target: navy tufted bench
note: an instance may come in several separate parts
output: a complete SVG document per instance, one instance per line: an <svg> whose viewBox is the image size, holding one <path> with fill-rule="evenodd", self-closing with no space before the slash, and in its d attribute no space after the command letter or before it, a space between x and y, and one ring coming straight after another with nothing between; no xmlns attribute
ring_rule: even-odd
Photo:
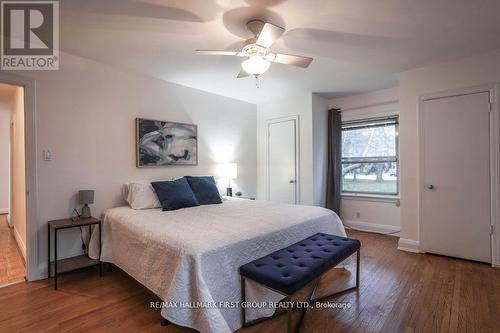
<svg viewBox="0 0 500 333"><path fill-rule="evenodd" d="M359 284L360 240L352 239L322 233L318 233L292 245L246 264L240 267L242 302L245 302L245 279L251 280L285 296L285 301L290 301L290 296L314 280L314 286L307 302L312 303L325 298L331 297L339 293L329 295L313 300L314 292L322 275L355 253L357 253L356 278L356 285L340 292L341 293L357 288ZM273 317L261 318L247 323L245 308L241 307L242 322L244 327L272 318L285 312L276 313ZM288 317L288 331L291 332L290 318L292 309L287 309ZM305 311L304 311L299 323L297 330L299 330Z"/></svg>

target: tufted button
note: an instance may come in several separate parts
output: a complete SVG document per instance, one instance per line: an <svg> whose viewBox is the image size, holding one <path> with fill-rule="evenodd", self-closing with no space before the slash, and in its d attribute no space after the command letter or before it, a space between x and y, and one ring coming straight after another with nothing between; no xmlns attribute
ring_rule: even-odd
<svg viewBox="0 0 500 333"><path fill-rule="evenodd" d="M281 264L277 264L276 267L281 268L285 266L286 265Z"/></svg>
<svg viewBox="0 0 500 333"><path fill-rule="evenodd" d="M284 275L283 273L283 277L288 278L286 277L290 277L290 274L289 273L285 273Z"/></svg>
<svg viewBox="0 0 500 333"><path fill-rule="evenodd" d="M302 263L298 264L299 267L304 267L306 266Z"/></svg>
<svg viewBox="0 0 500 333"><path fill-rule="evenodd" d="M331 251L327 249L323 249L322 251L328 253L332 252Z"/></svg>
<svg viewBox="0 0 500 333"><path fill-rule="evenodd" d="M340 244L336 243L332 244L335 246L340 246Z"/></svg>
<svg viewBox="0 0 500 333"><path fill-rule="evenodd" d="M330 238L327 238L328 241L332 241L334 239Z"/></svg>
<svg viewBox="0 0 500 333"><path fill-rule="evenodd" d="M307 249L304 251L309 253L313 251L309 249L308 249Z"/></svg>
<svg viewBox="0 0 500 333"><path fill-rule="evenodd" d="M320 247L324 246L322 245L324 244L317 243L316 245Z"/></svg>
<svg viewBox="0 0 500 333"><path fill-rule="evenodd" d="M312 238L312 241L316 241L317 239L316 238Z"/></svg>
<svg viewBox="0 0 500 333"><path fill-rule="evenodd" d="M256 267L261 267L265 265L261 263L260 263L255 264Z"/></svg>
<svg viewBox="0 0 500 333"><path fill-rule="evenodd" d="M294 255L292 258L295 259L299 259L299 257Z"/></svg>
<svg viewBox="0 0 500 333"><path fill-rule="evenodd" d="M271 258L275 260L278 260L280 258L276 256L272 256Z"/></svg>
<svg viewBox="0 0 500 333"><path fill-rule="evenodd" d="M305 244L299 244L299 246L304 247L307 245Z"/></svg>
<svg viewBox="0 0 500 333"><path fill-rule="evenodd" d="M295 251L291 249L286 250L290 253L293 253Z"/></svg>

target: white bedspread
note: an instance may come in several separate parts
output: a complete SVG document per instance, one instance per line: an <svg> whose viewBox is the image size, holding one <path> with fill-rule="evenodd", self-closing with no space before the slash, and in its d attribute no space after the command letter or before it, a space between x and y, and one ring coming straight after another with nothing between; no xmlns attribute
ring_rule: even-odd
<svg viewBox="0 0 500 333"><path fill-rule="evenodd" d="M239 266L296 242L318 232L345 236L345 232L339 217L331 211L320 207L287 205L267 202L233 199L218 205L207 205L165 212L158 209L136 210L126 207L109 209L104 215L101 260L115 264L157 295L165 302L205 302L211 304L218 302L240 302L240 280L238 270ZM176 324L193 328L203 332L233 332L241 327L239 308L224 307L188 308L163 307L161 315ZM248 288L248 299L253 300L276 301L283 297L253 285ZM265 313L249 312L249 319L258 315L270 315L269 310Z"/></svg>

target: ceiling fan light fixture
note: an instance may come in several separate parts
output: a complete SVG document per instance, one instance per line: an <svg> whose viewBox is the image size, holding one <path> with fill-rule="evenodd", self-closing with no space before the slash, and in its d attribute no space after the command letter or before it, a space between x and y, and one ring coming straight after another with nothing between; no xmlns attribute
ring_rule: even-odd
<svg viewBox="0 0 500 333"><path fill-rule="evenodd" d="M268 70L270 66L270 62L267 60L259 56L254 56L242 62L241 66L242 66L243 70L252 75L258 75L262 74Z"/></svg>

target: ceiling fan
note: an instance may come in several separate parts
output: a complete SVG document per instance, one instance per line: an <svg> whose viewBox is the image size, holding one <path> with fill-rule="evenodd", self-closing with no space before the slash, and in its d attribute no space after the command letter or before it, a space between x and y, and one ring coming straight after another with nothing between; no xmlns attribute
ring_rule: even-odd
<svg viewBox="0 0 500 333"><path fill-rule="evenodd" d="M236 78L246 77L253 75L257 78L269 69L271 62L297 66L303 68L307 68L314 58L276 53L271 52L270 48L275 41L284 33L285 29L261 20L250 20L246 25L248 29L254 34L253 38L248 39L243 42L243 47L241 51L211 50L196 50L197 53L203 55L222 55L244 57L249 57L240 64L242 68Z"/></svg>

